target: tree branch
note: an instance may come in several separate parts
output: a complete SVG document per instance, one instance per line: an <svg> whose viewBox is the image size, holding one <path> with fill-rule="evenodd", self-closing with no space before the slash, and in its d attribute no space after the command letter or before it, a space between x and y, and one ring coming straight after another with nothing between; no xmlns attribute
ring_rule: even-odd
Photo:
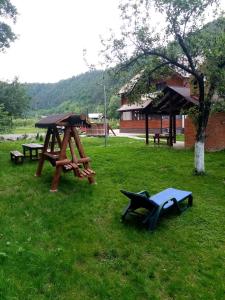
<svg viewBox="0 0 225 300"><path fill-rule="evenodd" d="M151 74L155 72L157 70L165 66L171 64L169 62L165 62L157 66L148 73Z"/></svg>
<svg viewBox="0 0 225 300"><path fill-rule="evenodd" d="M184 65L170 58L164 54L156 51L154 50L150 51L142 50L144 51L144 55L146 56L150 55L148 56L156 56L160 57L164 59L170 64L179 68L185 71L190 74L194 75L197 79L199 76L196 71L194 71L191 69L190 69Z"/></svg>
<svg viewBox="0 0 225 300"><path fill-rule="evenodd" d="M194 64L191 56L187 48L183 39L180 34L177 34L176 32L176 36L178 40L178 42L183 51L187 58L190 65L192 71L195 72L196 72Z"/></svg>

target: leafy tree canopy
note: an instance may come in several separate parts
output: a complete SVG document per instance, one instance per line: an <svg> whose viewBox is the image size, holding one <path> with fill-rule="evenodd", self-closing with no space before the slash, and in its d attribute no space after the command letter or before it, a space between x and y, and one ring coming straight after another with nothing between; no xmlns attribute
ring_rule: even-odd
<svg viewBox="0 0 225 300"><path fill-rule="evenodd" d="M8 132L11 125L11 120L9 114L5 111L4 106L3 104L0 104L0 133Z"/></svg>
<svg viewBox="0 0 225 300"><path fill-rule="evenodd" d="M0 0L0 51L4 51L5 49L10 47L10 43L14 41L16 39L16 35L13 32L10 25L5 21L11 20L14 22L16 22L17 11L15 6L11 4L12 3L8 0Z"/></svg>
<svg viewBox="0 0 225 300"><path fill-rule="evenodd" d="M22 85L18 82L17 77L13 82L9 83L4 82L0 82L0 104L4 105L4 110L10 114L12 116L22 116L24 112L28 109L30 98L27 94L26 91Z"/></svg>

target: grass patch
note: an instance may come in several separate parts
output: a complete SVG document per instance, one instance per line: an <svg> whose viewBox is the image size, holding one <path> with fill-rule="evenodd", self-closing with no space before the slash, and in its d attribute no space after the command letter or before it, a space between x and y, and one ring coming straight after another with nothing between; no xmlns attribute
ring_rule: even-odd
<svg viewBox="0 0 225 300"><path fill-rule="evenodd" d="M105 299L211 299L224 299L225 294L224 225L225 205L225 165L224 152L206 154L207 176L193 176L193 151L173 150L166 147L148 147L141 141L122 138L109 138L106 149L102 138L83 138L86 153L92 158L92 166L96 173L97 185L90 186L86 181L80 181L71 174L63 174L58 193L49 193L53 169L47 162L40 178L33 177L37 166L36 162L29 162L16 166L9 161L9 150L20 149L23 142L0 142L0 176L1 180L0 191L0 299ZM156 231L152 234L132 222L125 224L120 223L121 211L128 201L118 190L123 189L135 191L146 189L152 194L168 187L173 187L192 191L194 196L194 206L180 216L169 215L161 219Z"/></svg>

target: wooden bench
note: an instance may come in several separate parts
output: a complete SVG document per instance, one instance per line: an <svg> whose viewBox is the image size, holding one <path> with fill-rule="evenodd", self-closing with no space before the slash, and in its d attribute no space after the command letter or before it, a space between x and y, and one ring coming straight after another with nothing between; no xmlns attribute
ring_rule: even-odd
<svg viewBox="0 0 225 300"><path fill-rule="evenodd" d="M15 162L15 164L22 163L23 163L24 159L24 155L20 152L16 150L12 151L10 151L11 161Z"/></svg>
<svg viewBox="0 0 225 300"><path fill-rule="evenodd" d="M163 134L155 133L153 139L154 139L154 143L158 142L156 143L158 144L160 143L160 139L165 139L167 143L168 146L170 141L170 136L167 134ZM172 139L175 144L175 138L176 137L172 136Z"/></svg>

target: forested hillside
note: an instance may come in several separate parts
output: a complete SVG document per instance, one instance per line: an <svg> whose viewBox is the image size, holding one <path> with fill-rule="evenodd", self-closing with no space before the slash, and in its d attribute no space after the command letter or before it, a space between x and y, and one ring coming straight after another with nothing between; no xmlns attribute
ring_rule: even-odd
<svg viewBox="0 0 225 300"><path fill-rule="evenodd" d="M40 83L25 84L28 94L32 98L31 103L31 108L32 112L42 110L53 113L70 111L83 112L92 112L103 111L104 98L103 87L103 81L105 83L107 95L107 101L109 105L111 98L115 103L115 97L111 97L118 92L119 87L124 83L126 79L119 81L111 76L105 75L105 79L103 80L103 71L91 71L86 73L76 76L66 80L62 80L56 83L50 83L46 84ZM119 99L118 104L119 106Z"/></svg>

